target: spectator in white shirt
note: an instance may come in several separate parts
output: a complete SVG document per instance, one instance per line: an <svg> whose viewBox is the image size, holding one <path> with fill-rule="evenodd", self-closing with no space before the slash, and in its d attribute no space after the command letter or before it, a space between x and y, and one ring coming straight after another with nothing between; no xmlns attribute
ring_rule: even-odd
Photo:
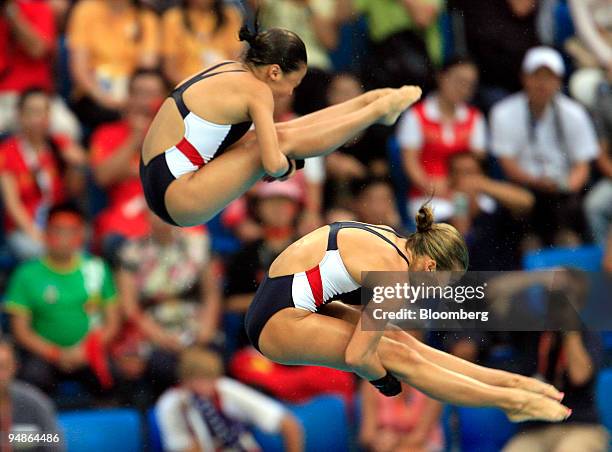
<svg viewBox="0 0 612 452"><path fill-rule="evenodd" d="M223 376L223 370L220 357L214 353L203 349L193 348L187 350L182 354L179 365L180 386L166 391L160 398L156 406L156 414L159 424L164 450L174 452L243 451L253 452L262 450L246 427L255 426L267 433L278 433L282 435L286 452L303 451L303 436L299 423L280 403L232 379Z"/></svg>
<svg viewBox="0 0 612 452"><path fill-rule="evenodd" d="M537 47L529 50L524 59L522 79L524 90L505 99L494 106L491 113L491 152L498 158L507 178L516 183L530 188L536 197L536 204L532 216L527 222L525 232L529 233L529 248L552 244L569 246L580 243L580 237L585 231L585 224L582 212L582 195L590 173L589 162L597 157L599 151L593 124L584 108L560 92L565 69L561 55L551 47Z"/></svg>

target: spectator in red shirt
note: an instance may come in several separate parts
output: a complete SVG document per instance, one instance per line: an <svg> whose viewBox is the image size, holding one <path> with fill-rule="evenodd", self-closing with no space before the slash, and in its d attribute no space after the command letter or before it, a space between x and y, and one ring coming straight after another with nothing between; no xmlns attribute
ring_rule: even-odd
<svg viewBox="0 0 612 452"><path fill-rule="evenodd" d="M402 150L404 168L411 185L408 195L408 209L413 218L420 207L433 194L432 204L436 211L436 217L442 220L450 218L454 214L448 186L448 160L452 155L462 152L469 151L484 155L486 137L485 122L482 114L475 108L467 103L473 94L478 82L478 72L474 63L466 59L456 57L448 61L438 74L438 89L403 115L398 128L397 137Z"/></svg>
<svg viewBox="0 0 612 452"><path fill-rule="evenodd" d="M29 88L35 87L43 89L50 93L53 91L54 85L52 72L56 38L57 37L54 14L49 2L37 0L7 0L0 12L0 132L13 131L16 125L15 108L19 95ZM51 130L68 135L74 139L79 137L80 127L75 116L66 106L59 96L53 96L51 108Z"/></svg>
<svg viewBox="0 0 612 452"><path fill-rule="evenodd" d="M91 159L95 180L108 194L109 206L99 214L95 225L97 242L107 260L114 263L118 250L126 239L135 239L148 235L150 228L146 205L139 176L140 151L147 129L166 93L165 81L159 72L152 70L138 70L131 80L129 90L129 102L126 107L121 120L101 126L93 133L91 144Z"/></svg>
<svg viewBox="0 0 612 452"><path fill-rule="evenodd" d="M0 191L4 208L4 226L10 248L18 259L30 258L41 254L43 250L43 232L46 222L46 214L49 207L54 204L63 201L67 195L82 193L84 189L84 172L85 156L81 148L65 137L49 134L49 119L50 97L41 89L31 89L25 91L18 100L18 112L19 132L0 145Z"/></svg>

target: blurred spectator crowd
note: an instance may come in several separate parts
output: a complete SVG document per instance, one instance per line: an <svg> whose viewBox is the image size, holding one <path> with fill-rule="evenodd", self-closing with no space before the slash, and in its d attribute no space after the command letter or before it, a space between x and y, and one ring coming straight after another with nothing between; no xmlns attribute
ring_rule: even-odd
<svg viewBox="0 0 612 452"><path fill-rule="evenodd" d="M297 420L277 401L299 403L321 394L336 394L350 404L360 399L362 414L357 441L366 451L442 451L441 405L408 387L398 399L385 399L344 372L312 367L286 367L268 361L249 346L242 326L244 314L269 265L294 239L332 221L351 220L388 225L405 232L413 231L412 217L423 202L431 198L437 220L453 223L464 235L470 249L470 270L521 270L522 255L539 248L596 245L605 250L601 269L612 274L612 2L606 0L45 0L5 0L0 3L0 288L3 301L0 347L0 432L25 424L42 433L58 431L52 407L130 406L145 410L157 402L163 444L168 451L258 450L247 426L281 434L287 450L302 450L304 435ZM276 107L276 121L284 121L351 98L376 87L418 84L426 90L423 100L401 116L396 127L373 126L327 157L309 160L304 170L287 182L261 183L207 225L182 229L169 226L148 212L138 174L140 150L147 128L170 88L191 74L221 60L240 58L243 47L237 36L243 21L253 24L258 8L261 27L289 27L306 42L310 71L290 101ZM494 334L450 334L430 331L421 338L462 358L545 378L566 393L575 414L559 426L531 425L508 443L507 450L606 450L608 440L594 406L594 383L607 356L599 336L590 333ZM509 358L499 359L499 350L511 350Z"/></svg>

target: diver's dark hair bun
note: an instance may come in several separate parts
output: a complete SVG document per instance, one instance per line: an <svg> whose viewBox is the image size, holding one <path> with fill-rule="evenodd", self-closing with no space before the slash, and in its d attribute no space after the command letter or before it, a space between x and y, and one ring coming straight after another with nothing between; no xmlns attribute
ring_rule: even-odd
<svg viewBox="0 0 612 452"><path fill-rule="evenodd" d="M250 44L256 39L257 35L252 31L250 29L245 23L241 28L239 32L239 37L240 41L245 41Z"/></svg>
<svg viewBox="0 0 612 452"><path fill-rule="evenodd" d="M255 16L252 29L249 26L248 22L245 21L239 31L239 41L246 41L252 48L260 33L259 10L256 10Z"/></svg>
<svg viewBox="0 0 612 452"><path fill-rule="evenodd" d="M416 227L418 233L423 233L427 232L431 230L434 223L434 217L433 212L429 204L423 204L418 211L417 215L415 217Z"/></svg>
<svg viewBox="0 0 612 452"><path fill-rule="evenodd" d="M283 72L289 73L299 69L301 65L307 65L307 54L305 45L298 35L286 29L273 28L260 32L258 23L256 19L253 30L245 25L240 29L239 36L239 40L248 42L249 46L243 57L244 62L257 66L276 64L280 67Z"/></svg>

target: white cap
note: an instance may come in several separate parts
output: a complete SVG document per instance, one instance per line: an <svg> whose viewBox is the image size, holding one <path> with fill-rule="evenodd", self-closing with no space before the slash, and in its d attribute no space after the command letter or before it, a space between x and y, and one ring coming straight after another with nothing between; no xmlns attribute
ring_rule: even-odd
<svg viewBox="0 0 612 452"><path fill-rule="evenodd" d="M559 77L563 77L565 73L565 66L562 58L559 52L552 48L544 46L529 49L524 58L522 66L523 72L530 74L542 67L546 67Z"/></svg>

